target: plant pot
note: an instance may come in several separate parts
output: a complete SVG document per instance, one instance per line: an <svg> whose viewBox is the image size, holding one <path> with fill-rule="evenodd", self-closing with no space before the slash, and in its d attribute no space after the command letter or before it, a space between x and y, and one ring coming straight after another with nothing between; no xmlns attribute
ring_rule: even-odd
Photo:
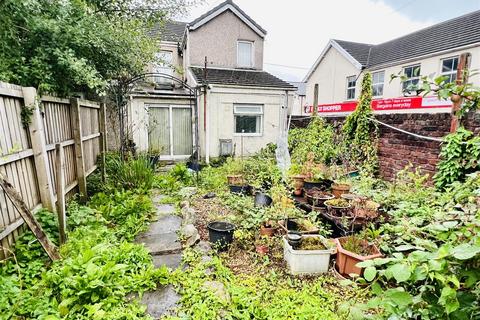
<svg viewBox="0 0 480 320"><path fill-rule="evenodd" d="M262 192L256 192L255 195L254 205L257 207L267 207L271 205L272 201L273 201L271 197L266 194Z"/></svg>
<svg viewBox="0 0 480 320"><path fill-rule="evenodd" d="M272 227L266 227L268 226L261 225L260 228L260 235L264 236L273 237L276 231L276 228Z"/></svg>
<svg viewBox="0 0 480 320"><path fill-rule="evenodd" d="M373 259L383 257L379 250L374 244L368 246L368 242L362 239L362 243L367 246L371 247L371 254L364 256L355 253L347 250L342 247L342 243L349 237L342 237L335 240L337 247L337 251L336 266L339 273L344 276L349 276L349 274L356 274L361 276L363 272L363 268L357 267L356 264L360 262Z"/></svg>
<svg viewBox="0 0 480 320"><path fill-rule="evenodd" d="M333 181L326 179L319 181L309 181L305 180L304 183L304 190L309 190L313 188L317 188L323 191L329 190L331 187L333 183Z"/></svg>
<svg viewBox="0 0 480 320"><path fill-rule="evenodd" d="M334 183L331 188L332 188L332 192L335 197L336 198L340 198L342 194L344 194L349 193L351 186L352 185L346 184Z"/></svg>
<svg viewBox="0 0 480 320"><path fill-rule="evenodd" d="M330 259L331 255L335 253L335 249L315 250L295 250L288 242L287 238L283 236L284 252L284 258L292 274L313 274L324 273L328 271ZM303 237L319 237L321 236L315 235L304 235Z"/></svg>
<svg viewBox="0 0 480 320"><path fill-rule="evenodd" d="M233 241L233 234L236 226L231 223L220 221L215 221L208 224L207 228L209 232L209 241L216 246L219 251L223 251L227 250L230 245Z"/></svg>
<svg viewBox="0 0 480 320"><path fill-rule="evenodd" d="M351 215L351 206L349 203L348 206L342 206L332 205L328 200L324 203L327 208L327 212L330 216L334 217L338 217L338 218L347 216L348 217L352 216Z"/></svg>
<svg viewBox="0 0 480 320"><path fill-rule="evenodd" d="M192 162L188 162L187 165L188 168L196 172L201 171L202 167L202 165L198 163Z"/></svg>
<svg viewBox="0 0 480 320"><path fill-rule="evenodd" d="M287 237L288 244L295 250L297 250L300 245L302 240L302 236L298 234L294 233L288 233L286 237Z"/></svg>
<svg viewBox="0 0 480 320"><path fill-rule="evenodd" d="M150 155L149 160L150 165L152 169L155 169L160 159L160 155Z"/></svg>
<svg viewBox="0 0 480 320"><path fill-rule="evenodd" d="M306 196L308 203L315 207L325 207L324 202L331 199L335 199L333 195L328 193L323 193L323 191L319 190L318 189L319 192L312 191L316 189L311 189L306 192Z"/></svg>
<svg viewBox="0 0 480 320"><path fill-rule="evenodd" d="M243 185L243 175L227 175L227 181L229 185L239 186Z"/></svg>
<svg viewBox="0 0 480 320"><path fill-rule="evenodd" d="M241 195L250 195L251 193L251 186L247 185L229 185L230 192L233 193Z"/></svg>
<svg viewBox="0 0 480 320"><path fill-rule="evenodd" d="M305 176L303 175L296 175L291 177L292 181L293 181L294 193L297 196L301 196L302 194L302 190L304 186L304 182Z"/></svg>
<svg viewBox="0 0 480 320"><path fill-rule="evenodd" d="M269 247L266 245L256 245L255 248L256 248L256 252L260 254L260 255L264 255L268 254L269 250Z"/></svg>
<svg viewBox="0 0 480 320"><path fill-rule="evenodd" d="M351 193L345 193L340 195L341 198L346 200L348 201L352 201L358 198L359 198L359 196L355 194Z"/></svg>

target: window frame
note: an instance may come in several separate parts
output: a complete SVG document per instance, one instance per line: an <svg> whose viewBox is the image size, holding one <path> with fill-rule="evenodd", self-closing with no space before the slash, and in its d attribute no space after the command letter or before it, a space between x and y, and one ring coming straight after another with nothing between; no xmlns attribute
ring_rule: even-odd
<svg viewBox="0 0 480 320"><path fill-rule="evenodd" d="M155 63L154 64L152 69L153 73L161 73L172 76L173 77L175 73L175 69L173 65L173 58L174 52L170 50L161 50L155 54L156 58L162 59L162 53L166 53L170 54L171 60L170 62L165 62L161 64ZM154 76L154 79L156 83L161 84L167 84L172 83L172 80L164 77L158 77Z"/></svg>
<svg viewBox="0 0 480 320"><path fill-rule="evenodd" d="M263 104L243 103L233 103L233 136L243 136L258 137L263 136L264 125L263 123L265 106ZM236 132L237 124L236 116L253 116L258 117L259 125L258 123L259 132L251 133L246 133ZM261 107L259 112L250 111L252 112L242 112L236 109L239 107Z"/></svg>
<svg viewBox="0 0 480 320"><path fill-rule="evenodd" d="M401 83L401 90L404 95L407 94L411 94L413 93L405 91L409 85L405 85L405 83L413 83L415 80L417 85L420 81L421 75L421 64L419 63L420 64L415 64L406 66L402 68L402 74L406 76L406 70L410 68L413 68L412 73L416 70L414 68L418 67L418 73L417 75L411 75L413 76L407 79L409 80L403 81ZM416 94L414 93L412 94L414 95Z"/></svg>
<svg viewBox="0 0 480 320"><path fill-rule="evenodd" d="M353 75L351 76L347 76L346 79L346 101L348 101L355 100L356 96L357 75ZM354 78L354 84L353 86L349 86L350 82L352 81L348 80L352 78ZM350 92L353 88L353 97L351 98L349 98L349 90Z"/></svg>
<svg viewBox="0 0 480 320"><path fill-rule="evenodd" d="M377 71L372 73L372 96L375 97L382 97L384 93L385 77L385 70L380 70L382 71ZM383 82L375 82L375 75L377 74L383 74L382 81ZM380 86L381 84L381 93L380 95L376 95L374 94L375 88L376 86Z"/></svg>
<svg viewBox="0 0 480 320"><path fill-rule="evenodd" d="M457 73L459 60L459 56L453 56L441 59L440 60L440 76L448 76L450 80L450 81L446 83L450 83L456 81L457 77ZM444 61L451 60L455 60L456 58L456 68L453 70L449 72L444 72L443 69L443 65ZM456 77L452 80L452 76Z"/></svg>
<svg viewBox="0 0 480 320"><path fill-rule="evenodd" d="M237 57L237 67L239 68L243 68L250 69L254 68L255 64L255 48L254 50L255 43L254 41L244 40L237 40L237 49L236 53ZM251 60L250 58L251 65L250 66L246 66L240 65L239 59L240 57L239 51L240 43L246 43L251 45L250 56Z"/></svg>

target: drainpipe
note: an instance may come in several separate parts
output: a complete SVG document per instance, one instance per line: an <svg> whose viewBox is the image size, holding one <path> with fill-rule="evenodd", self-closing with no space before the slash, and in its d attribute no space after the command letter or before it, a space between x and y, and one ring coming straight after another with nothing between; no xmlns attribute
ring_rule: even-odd
<svg viewBox="0 0 480 320"><path fill-rule="evenodd" d="M209 130L207 112L207 93L208 89L207 76L207 58L205 55L204 72L204 122L205 142L205 149L206 155L205 159L207 164L209 164L209 153L210 149L209 142Z"/></svg>

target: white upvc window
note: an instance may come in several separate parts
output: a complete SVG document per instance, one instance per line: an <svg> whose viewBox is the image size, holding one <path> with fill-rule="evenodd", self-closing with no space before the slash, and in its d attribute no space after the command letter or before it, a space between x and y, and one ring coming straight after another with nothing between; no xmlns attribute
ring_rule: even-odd
<svg viewBox="0 0 480 320"><path fill-rule="evenodd" d="M347 79L347 83L346 96L347 100L354 100L355 98L356 79L356 76L350 76L345 79Z"/></svg>
<svg viewBox="0 0 480 320"><path fill-rule="evenodd" d="M237 66L241 68L253 68L254 66L254 43L251 41L243 41L243 40L237 42Z"/></svg>
<svg viewBox="0 0 480 320"><path fill-rule="evenodd" d="M372 74L372 93L374 97L379 97L383 96L384 82L385 71L379 71Z"/></svg>
<svg viewBox="0 0 480 320"><path fill-rule="evenodd" d="M452 57L450 58L442 59L441 62L441 76L445 76L446 78L446 82L448 83L456 81L457 77L458 61L459 61L458 57Z"/></svg>
<svg viewBox="0 0 480 320"><path fill-rule="evenodd" d="M409 88L416 87L418 84L420 79L420 75L421 69L420 65L411 65L413 66L408 66L403 68L403 73L406 77L406 80L402 82L402 90L407 93L409 93Z"/></svg>
<svg viewBox="0 0 480 320"><path fill-rule="evenodd" d="M173 76L174 72L173 61L173 53L172 51L168 51L162 50L156 54L156 58L157 62L155 64L153 68L153 72L156 73L160 73L165 74L171 76ZM154 77L154 81L158 83L170 83L173 81L170 79L168 79L164 77L156 76L158 77Z"/></svg>
<svg viewBox="0 0 480 320"><path fill-rule="evenodd" d="M251 104L234 104L234 133L237 135L258 136L262 135L263 125L263 105Z"/></svg>

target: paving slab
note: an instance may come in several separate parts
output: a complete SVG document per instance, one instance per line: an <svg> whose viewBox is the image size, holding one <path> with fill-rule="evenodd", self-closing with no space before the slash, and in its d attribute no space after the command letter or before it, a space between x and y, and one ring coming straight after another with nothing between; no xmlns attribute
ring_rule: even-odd
<svg viewBox="0 0 480 320"><path fill-rule="evenodd" d="M174 206L170 204L156 204L155 206L156 208L157 216L161 217L162 216L169 214L174 214L176 211L175 206Z"/></svg>
<svg viewBox="0 0 480 320"><path fill-rule="evenodd" d="M166 216L160 217L157 221L153 222L149 225L149 229L142 234L145 236L157 234L176 232L179 231L182 223L182 219L178 216L168 215Z"/></svg>
<svg viewBox="0 0 480 320"><path fill-rule="evenodd" d="M180 266L182 259L182 253L172 253L174 254L159 255L153 256L153 263L156 268L159 268L165 265L166 266L172 269L176 269Z"/></svg>
<svg viewBox="0 0 480 320"><path fill-rule="evenodd" d="M172 285L168 285L168 286L152 291L145 292L142 298L142 303L146 305L148 314L155 319L160 319L161 316L169 314L172 311L178 306L179 301L181 297L175 291Z"/></svg>
<svg viewBox="0 0 480 320"><path fill-rule="evenodd" d="M149 251L151 255L160 255L181 252L182 246L179 240L178 236L174 231L169 233L155 234L147 234L139 236L136 240L137 243L143 243Z"/></svg>

